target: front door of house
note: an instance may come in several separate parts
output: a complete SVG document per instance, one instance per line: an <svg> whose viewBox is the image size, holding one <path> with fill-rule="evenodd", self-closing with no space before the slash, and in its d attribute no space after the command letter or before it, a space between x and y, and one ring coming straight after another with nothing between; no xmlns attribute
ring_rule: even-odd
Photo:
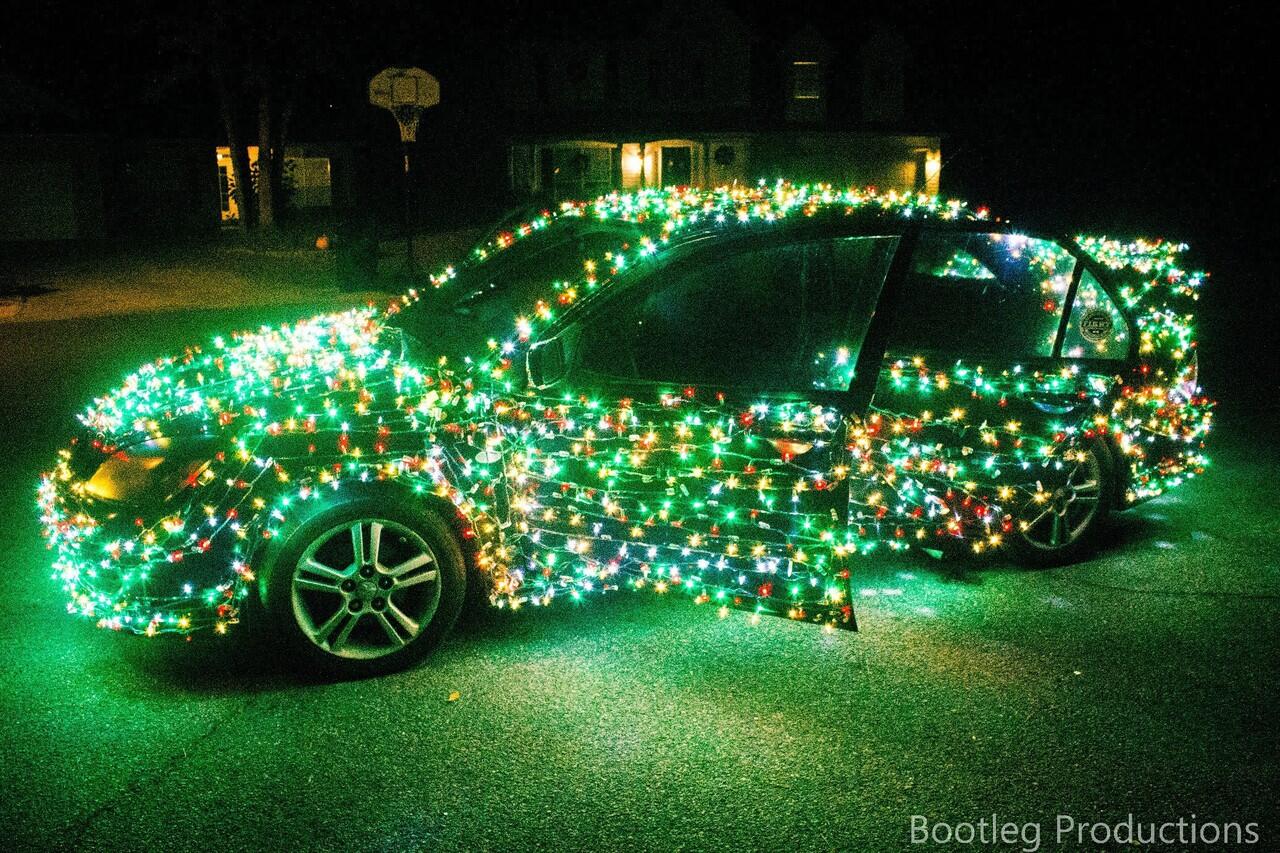
<svg viewBox="0 0 1280 853"><path fill-rule="evenodd" d="M665 146L661 149L662 157L661 182L665 186L689 186L692 182L692 149L688 146Z"/></svg>

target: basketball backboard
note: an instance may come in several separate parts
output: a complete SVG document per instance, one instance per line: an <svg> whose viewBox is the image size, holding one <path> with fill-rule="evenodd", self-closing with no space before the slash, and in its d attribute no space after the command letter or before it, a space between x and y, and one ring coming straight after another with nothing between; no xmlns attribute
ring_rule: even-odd
<svg viewBox="0 0 1280 853"><path fill-rule="evenodd" d="M372 104L391 110L397 107L414 107L424 109L438 104L440 99L440 87L437 79L421 69L412 67L406 68L392 67L382 71L371 80L369 88L369 99Z"/></svg>
<svg viewBox="0 0 1280 853"><path fill-rule="evenodd" d="M402 142L415 142L419 119L423 110L440 103L440 88L438 80L428 73L416 67L392 67L383 70L372 79L369 88L369 99L372 104L390 110L399 124Z"/></svg>

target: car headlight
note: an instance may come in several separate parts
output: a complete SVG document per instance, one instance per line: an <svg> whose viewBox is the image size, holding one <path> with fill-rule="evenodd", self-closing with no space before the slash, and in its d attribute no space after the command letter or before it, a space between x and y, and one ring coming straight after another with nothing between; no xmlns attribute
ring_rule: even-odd
<svg viewBox="0 0 1280 853"><path fill-rule="evenodd" d="M172 439L165 437L150 440L114 452L98 466L84 486L85 493L97 499L119 502L162 502L193 483L208 464L208 459L199 455L200 447L176 447Z"/></svg>

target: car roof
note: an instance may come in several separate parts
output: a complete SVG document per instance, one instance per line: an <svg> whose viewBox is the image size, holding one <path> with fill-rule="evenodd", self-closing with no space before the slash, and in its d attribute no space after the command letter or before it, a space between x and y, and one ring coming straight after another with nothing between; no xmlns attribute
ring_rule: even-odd
<svg viewBox="0 0 1280 853"><path fill-rule="evenodd" d="M1115 298L1118 292L1116 265L1089 248L1091 237L1078 238L1021 228L981 207L972 209L963 201L931 195L855 188L837 189L829 184L794 185L781 181L772 184L740 185L705 190L675 187L611 193L589 201L565 201L556 210L543 210L527 222L500 229L474 248L469 259L430 278L438 288L463 270L488 261L519 242L529 239L548 247L590 233L616 232L621 238L618 249L668 250L706 240L745 239L759 235L763 229L786 234L812 233L816 235L903 234L917 228L978 232L1014 233L1055 241L1072 251ZM716 228L732 219L756 228ZM1125 313L1133 316L1132 306L1116 299ZM413 292L403 302L417 300ZM602 280L611 274L602 270Z"/></svg>

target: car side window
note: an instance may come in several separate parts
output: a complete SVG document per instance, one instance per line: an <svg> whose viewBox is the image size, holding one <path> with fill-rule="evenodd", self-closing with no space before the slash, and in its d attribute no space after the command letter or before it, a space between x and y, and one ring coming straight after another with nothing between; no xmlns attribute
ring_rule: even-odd
<svg viewBox="0 0 1280 853"><path fill-rule="evenodd" d="M1122 313L1092 273L1086 269L1082 273L1072 305L1070 321L1067 328L1062 351L1063 355L1072 358L1122 359L1126 357L1129 345L1129 329Z"/></svg>
<svg viewBox="0 0 1280 853"><path fill-rule="evenodd" d="M889 351L899 355L907 351L939 351L960 357L1003 356L1016 358L1051 357L1065 300L1075 268L1075 257L1055 242L1016 234L939 232L924 231L918 240L890 336Z"/></svg>
<svg viewBox="0 0 1280 853"><path fill-rule="evenodd" d="M862 343L866 336L898 243L898 237L860 236L811 243L806 246L806 276L809 309L798 349L806 358L801 365L803 387L843 390L849 387Z"/></svg>
<svg viewBox="0 0 1280 853"><path fill-rule="evenodd" d="M897 237L852 237L761 248L705 259L701 263L656 274L654 282L637 284L637 292L591 320L581 343L581 365L589 371L626 379L771 390L846 387L897 242Z"/></svg>
<svg viewBox="0 0 1280 853"><path fill-rule="evenodd" d="M550 296L555 283L580 277L587 262L598 261L608 252L617 251L629 242L625 234L611 232L592 232L541 247L531 247L515 257L499 253L492 259L464 273L464 278L452 286L458 293L454 306L454 313L469 314L487 318L497 316L504 322L514 313L527 310L538 300ZM518 246L504 251L512 252L524 247Z"/></svg>

